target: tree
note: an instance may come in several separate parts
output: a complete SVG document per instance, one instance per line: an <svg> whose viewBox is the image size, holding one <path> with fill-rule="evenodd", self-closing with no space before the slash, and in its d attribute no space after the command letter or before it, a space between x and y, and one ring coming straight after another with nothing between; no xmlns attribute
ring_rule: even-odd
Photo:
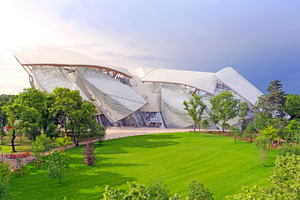
<svg viewBox="0 0 300 200"><path fill-rule="evenodd" d="M297 134L297 132L300 128L300 122L299 122L294 119L293 119L289 121L288 122L287 126L283 129L283 138L287 141L293 140L292 139L295 134Z"/></svg>
<svg viewBox="0 0 300 200"><path fill-rule="evenodd" d="M228 126L227 121L234 118L238 116L239 110L238 105L240 101L234 98L234 97L230 91L223 91L223 92L217 95L212 99L211 100L212 107L211 108L211 117L212 121L216 124L218 124L222 127L222 131L224 134L224 128Z"/></svg>
<svg viewBox="0 0 300 200"><path fill-rule="evenodd" d="M51 94L49 95L52 102L53 107L49 108L51 114L54 118L55 124L59 124L67 130L71 130L73 141L76 147L79 145L80 133L84 132L88 132L93 126L96 122L93 119L94 114L97 113L96 107L88 101L83 101L78 90L71 90L67 88L55 88Z"/></svg>
<svg viewBox="0 0 300 200"><path fill-rule="evenodd" d="M16 102L15 101L12 105L8 105L3 108L6 113L8 121L7 123L8 127L12 127L12 138L11 143L12 147L12 151L15 152L14 139L15 141L16 135L16 131L26 128L32 128L37 126L40 116L36 109L25 106Z"/></svg>
<svg viewBox="0 0 300 200"><path fill-rule="evenodd" d="M252 141L256 138L256 133L257 131L254 123L250 122L252 123L249 123L245 130L245 137L249 137Z"/></svg>
<svg viewBox="0 0 300 200"><path fill-rule="evenodd" d="M67 172L69 168L69 154L67 153L56 150L54 150L52 154L49 155L48 160L46 160L47 166L47 173L50 178L56 179L56 177L59 181L59 184L61 184L61 180L67 175Z"/></svg>
<svg viewBox="0 0 300 200"><path fill-rule="evenodd" d="M3 139L3 137L7 135L6 134L4 130L4 127L2 123L0 123L0 132L1 142L2 146L4 144Z"/></svg>
<svg viewBox="0 0 300 200"><path fill-rule="evenodd" d="M261 136L264 136L270 139L272 143L273 146L274 141L278 139L278 136L279 130L274 128L273 126L269 126L265 128L259 132L260 137Z"/></svg>
<svg viewBox="0 0 300 200"><path fill-rule="evenodd" d="M211 200L209 199L213 200L214 198L213 199L213 194L208 190L210 189L204 188L203 184L200 184L196 181L192 181L189 186L189 192L190 190L189 197L191 199L200 199Z"/></svg>
<svg viewBox="0 0 300 200"><path fill-rule="evenodd" d="M93 144L89 138L87 145L86 144L86 149L84 149L83 154L85 158L85 163L87 166L91 166L95 164L93 163L97 160L97 156L94 151L96 149L92 147L92 143Z"/></svg>
<svg viewBox="0 0 300 200"><path fill-rule="evenodd" d="M100 124L96 123L92 128L91 131L93 135L95 135L98 140L98 144L101 145L105 139L106 134L106 130L105 126L104 126Z"/></svg>
<svg viewBox="0 0 300 200"><path fill-rule="evenodd" d="M241 130L237 127L230 127L230 133L234 136L235 140L235 144L236 142L237 137L239 140L242 136Z"/></svg>
<svg viewBox="0 0 300 200"><path fill-rule="evenodd" d="M241 127L243 131L246 127L247 125L247 122L245 118L248 114L248 113L250 110L250 109L247 103L245 102L240 102L239 105L239 112L238 116L240 117L239 122L242 124Z"/></svg>
<svg viewBox="0 0 300 200"><path fill-rule="evenodd" d="M254 146L256 149L258 156L261 161L262 166L266 165L265 164L265 162L268 157L270 149L270 142L269 138L268 138L264 136L260 136L256 138L254 142Z"/></svg>
<svg viewBox="0 0 300 200"><path fill-rule="evenodd" d="M48 151L51 149L51 142L50 138L49 138L44 134L40 134L42 135L38 136L34 142L32 142L32 151L34 155L34 156L38 161L38 168L40 168L40 162L43 158L43 155L41 155L43 152Z"/></svg>
<svg viewBox="0 0 300 200"><path fill-rule="evenodd" d="M206 107L206 106L201 99L202 97L195 93L192 98L190 98L189 102L184 101L183 103L185 107L184 106L184 110L186 110L194 122L194 132L195 134L195 130L196 126L201 120L202 115Z"/></svg>
<svg viewBox="0 0 300 200"><path fill-rule="evenodd" d="M206 130L209 126L209 123L207 119L203 120L202 120L200 124L201 124L202 128ZM205 132L203 132L203 137L205 134Z"/></svg>
<svg viewBox="0 0 300 200"><path fill-rule="evenodd" d="M283 110L289 115L290 115L290 120L294 119L295 118L300 118L300 96L296 94L288 94L286 97L286 99L285 106Z"/></svg>

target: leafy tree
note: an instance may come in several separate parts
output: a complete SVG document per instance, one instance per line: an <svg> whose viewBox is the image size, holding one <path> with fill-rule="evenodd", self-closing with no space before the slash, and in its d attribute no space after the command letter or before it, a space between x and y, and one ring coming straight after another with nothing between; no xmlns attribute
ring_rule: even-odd
<svg viewBox="0 0 300 200"><path fill-rule="evenodd" d="M34 155L35 159L36 157L38 161L39 161L43 159L43 155L41 155L43 152L48 151L51 149L51 142L50 138L49 138L44 134L40 134L42 135L38 136L34 142L32 142L32 151ZM39 162L38 164L38 168L40 168Z"/></svg>
<svg viewBox="0 0 300 200"><path fill-rule="evenodd" d="M272 143L273 146L273 141L278 139L278 136L279 130L274 128L273 126L269 126L265 128L261 131L259 133L260 136L264 136L270 139Z"/></svg>
<svg viewBox="0 0 300 200"><path fill-rule="evenodd" d="M297 144L300 145L300 129L299 129L295 131L291 138L292 141Z"/></svg>
<svg viewBox="0 0 300 200"><path fill-rule="evenodd" d="M94 128L91 129L91 131L95 134L97 139L98 139L98 143L100 146L103 142L105 138L106 134L106 130L105 126L104 126L100 124L96 123L94 127Z"/></svg>
<svg viewBox="0 0 300 200"><path fill-rule="evenodd" d="M77 146L79 145L80 133L84 132L88 132L94 125L96 123L93 119L94 114L97 113L96 107L89 102L83 101L80 95L78 90L71 90L67 88L55 88L51 94L49 95L52 102L53 107L49 108L50 112L54 118L56 124L59 124L67 130L67 129L71 130L74 144Z"/></svg>
<svg viewBox="0 0 300 200"><path fill-rule="evenodd" d="M297 132L300 128L300 122L297 121L293 119L293 120L288 121L288 122L287 126L283 129L283 137L286 141L290 141L292 139L293 135L297 134Z"/></svg>
<svg viewBox="0 0 300 200"><path fill-rule="evenodd" d="M54 150L53 153L48 156L48 160L46 160L47 166L47 173L50 178L56 179L56 177L59 181L59 184L61 184L61 180L65 177L69 168L69 154L67 153L56 150Z"/></svg>
<svg viewBox="0 0 300 200"><path fill-rule="evenodd" d="M288 94L286 97L286 99L285 106L283 110L289 115L291 120L295 118L300 118L300 96L296 94Z"/></svg>
<svg viewBox="0 0 300 200"><path fill-rule="evenodd" d="M200 123L202 128L206 130L209 126L209 123L207 119L203 120L202 119L201 123ZM205 132L203 132L203 137L205 134Z"/></svg>
<svg viewBox="0 0 300 200"><path fill-rule="evenodd" d="M0 124L0 134L1 140L1 144L4 144L3 139L4 136L6 136L6 134L4 130L3 124L1 122Z"/></svg>
<svg viewBox="0 0 300 200"><path fill-rule="evenodd" d="M242 133L240 129L237 127L230 127L230 133L234 136L235 142L236 144L236 139L240 139L242 137Z"/></svg>
<svg viewBox="0 0 300 200"><path fill-rule="evenodd" d="M213 200L214 198L213 199L213 194L208 190L210 189L204 188L203 184L200 184L196 181L192 181L190 184L189 189L190 193L189 194L190 199L202 199L211 200L209 199Z"/></svg>
<svg viewBox="0 0 300 200"><path fill-rule="evenodd" d="M238 116L240 117L239 122L242 124L241 127L243 131L246 127L247 125L247 120L245 119L248 114L250 110L250 109L247 103L245 102L240 102L239 105L239 112Z"/></svg>
<svg viewBox="0 0 300 200"><path fill-rule="evenodd" d="M269 179L271 180L274 185L278 188L280 194L285 198L282 199L300 199L300 172L299 174L300 168L300 157L299 155L291 154L293 155L285 156L278 156L275 162L275 167Z"/></svg>
<svg viewBox="0 0 300 200"><path fill-rule="evenodd" d="M190 98L189 102L184 101L183 103L185 107L184 106L184 110L186 110L194 122L194 132L195 134L195 130L196 126L201 120L202 115L206 107L206 106L201 99L202 97L195 93L192 98Z"/></svg>
<svg viewBox="0 0 300 200"><path fill-rule="evenodd" d="M255 124L251 122L252 123L249 123L245 130L245 137L249 137L252 141L256 138L256 133L257 131L255 127Z"/></svg>
<svg viewBox="0 0 300 200"><path fill-rule="evenodd" d="M211 109L211 117L212 121L216 124L219 124L222 128L222 132L224 133L225 126L226 127L228 127L228 123L227 125L228 120L232 119L238 116L239 112L239 110L238 106L240 101L234 98L234 97L230 91L223 91L223 92L215 96L211 101L212 106Z"/></svg>
<svg viewBox="0 0 300 200"><path fill-rule="evenodd" d="M39 118L40 118L39 114L35 108L31 108L15 102L11 105L4 106L4 109L8 117L8 121L7 125L12 128L12 137L11 141L12 151L15 152L15 148L14 141L16 137L16 131L17 131L24 128L32 128L37 126Z"/></svg>
<svg viewBox="0 0 300 200"><path fill-rule="evenodd" d="M265 164L265 162L268 157L270 149L270 142L269 138L268 138L264 136L260 136L256 138L254 142L254 146L257 152L258 156L261 161L262 166L266 165Z"/></svg>
<svg viewBox="0 0 300 200"><path fill-rule="evenodd" d="M243 200L250 199L248 200L257 199L275 200L279 199L280 196L276 194L276 189L269 186L262 187L254 186L252 187L242 187L242 192L238 194L230 196L228 196L225 198L232 200Z"/></svg>
<svg viewBox="0 0 300 200"><path fill-rule="evenodd" d="M49 137L50 139L57 138L59 135L59 131L57 131L57 125L55 125L52 121L48 126L45 131L44 131L48 138Z"/></svg>
<svg viewBox="0 0 300 200"><path fill-rule="evenodd" d="M97 157L94 151L96 149L92 147L92 143L93 144L89 138L87 145L86 144L86 149L84 149L83 154L85 158L85 163L87 166L91 166L95 164L94 163L97 159Z"/></svg>

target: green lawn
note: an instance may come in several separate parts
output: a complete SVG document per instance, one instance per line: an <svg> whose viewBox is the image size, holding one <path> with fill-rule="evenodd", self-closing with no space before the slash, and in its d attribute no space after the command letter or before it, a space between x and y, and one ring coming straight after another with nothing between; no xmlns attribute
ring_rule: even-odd
<svg viewBox="0 0 300 200"><path fill-rule="evenodd" d="M14 153L22 153L26 152L31 151L31 141L26 138L23 138L23 136L20 143L20 137L17 137L14 142L16 144L15 147L16 152ZM6 141L4 145L1 145L0 143L0 153L3 153L1 152L8 154L8 153L12 153L12 147L10 141L11 140L6 139Z"/></svg>
<svg viewBox="0 0 300 200"><path fill-rule="evenodd" d="M106 184L108 184L113 187L123 189L127 188L126 183L133 181L146 184L152 179L162 179L172 194L176 193L184 198L188 193L188 185L192 180L196 180L201 183L213 193L215 199L224 199L225 196L239 193L242 185L249 186L258 185L260 186L269 185L268 176L274 166L275 158L277 154L276 150L272 151L265 167L261 166L260 161L256 158L252 144L244 141L240 141L234 144L234 138L216 135L207 135L204 137L197 133L167 133L151 135L139 136L118 139L107 141L101 147L97 148L98 160L95 166L88 167L83 164L83 157L81 154L84 146L74 148L69 150L71 158L71 165L70 176L63 179L61 185L55 180L47 178L45 169L38 170L33 168L33 164L26 165L24 177L13 178L12 183L12 188L17 199L62 199L66 196L68 200L87 199L101 199Z"/></svg>

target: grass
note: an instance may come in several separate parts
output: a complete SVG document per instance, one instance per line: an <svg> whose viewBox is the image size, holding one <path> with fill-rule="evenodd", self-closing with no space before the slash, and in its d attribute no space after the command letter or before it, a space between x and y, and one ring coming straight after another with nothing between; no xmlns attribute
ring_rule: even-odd
<svg viewBox="0 0 300 200"><path fill-rule="evenodd" d="M176 193L184 198L188 193L188 186L192 180L196 180L201 183L213 193L215 199L223 199L228 195L232 195L240 192L242 186L251 186L256 185L263 186L271 184L268 178L270 172L274 166L275 158L278 152L274 149L270 154L265 167L261 166L260 162L256 157L252 144L244 141L234 143L234 139L229 137L208 134L204 137L196 133L165 133L124 138L107 141L102 146L97 148L98 160L95 166L88 167L84 165L82 151L85 146L76 147L68 150L71 158L71 166L70 175L62 180L61 186L57 180L47 178L45 169L38 170L33 168L33 163L26 166L24 177L17 177L12 179L12 189L18 199L63 199L65 196L68 199L101 199L106 185L123 190L127 187L127 182L136 182L148 185L149 180L156 179L163 180L172 194Z"/></svg>
<svg viewBox="0 0 300 200"><path fill-rule="evenodd" d="M17 136L14 142L16 144L15 147L16 152L13 153L22 153L26 152L31 151L31 141L26 138L22 137L20 142L20 138L21 137ZM0 144L0 152L7 153L12 153L12 145L6 145L11 143L11 142L8 138L8 136L6 136L5 139L5 144L1 145L1 141Z"/></svg>

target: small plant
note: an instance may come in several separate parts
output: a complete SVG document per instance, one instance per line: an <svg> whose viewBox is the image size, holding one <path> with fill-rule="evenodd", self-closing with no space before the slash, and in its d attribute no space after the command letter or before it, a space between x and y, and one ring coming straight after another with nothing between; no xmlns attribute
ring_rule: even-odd
<svg viewBox="0 0 300 200"><path fill-rule="evenodd" d="M163 185L163 183L162 181L152 180L150 182L150 186L148 188L148 192L151 198L151 199L168 200L169 200L169 191L167 189L167 185Z"/></svg>
<svg viewBox="0 0 300 200"><path fill-rule="evenodd" d="M32 143L32 151L37 160L38 164L38 169L40 169L40 161L44 160L43 159L43 157L42 153L46 151L50 150L51 146L51 142L50 138L48 138L45 134L41 134L41 135L35 138L37 139L33 142Z"/></svg>
<svg viewBox="0 0 300 200"><path fill-rule="evenodd" d="M72 143L73 143L71 138L67 136L67 134L64 135L66 136L59 138L57 138L55 142L55 145L58 147L60 147L60 150L63 151L63 148L68 145Z"/></svg>
<svg viewBox="0 0 300 200"><path fill-rule="evenodd" d="M105 138L106 134L106 129L103 125L97 124L97 129L96 136L98 140L99 145L103 145L102 144Z"/></svg>
<svg viewBox="0 0 300 200"><path fill-rule="evenodd" d="M85 157L85 163L87 166L91 166L95 164L94 163L97 159L97 157L94 151L95 148L92 147L92 143L93 144L90 139L89 140L86 146L86 149L84 149L83 154Z"/></svg>

